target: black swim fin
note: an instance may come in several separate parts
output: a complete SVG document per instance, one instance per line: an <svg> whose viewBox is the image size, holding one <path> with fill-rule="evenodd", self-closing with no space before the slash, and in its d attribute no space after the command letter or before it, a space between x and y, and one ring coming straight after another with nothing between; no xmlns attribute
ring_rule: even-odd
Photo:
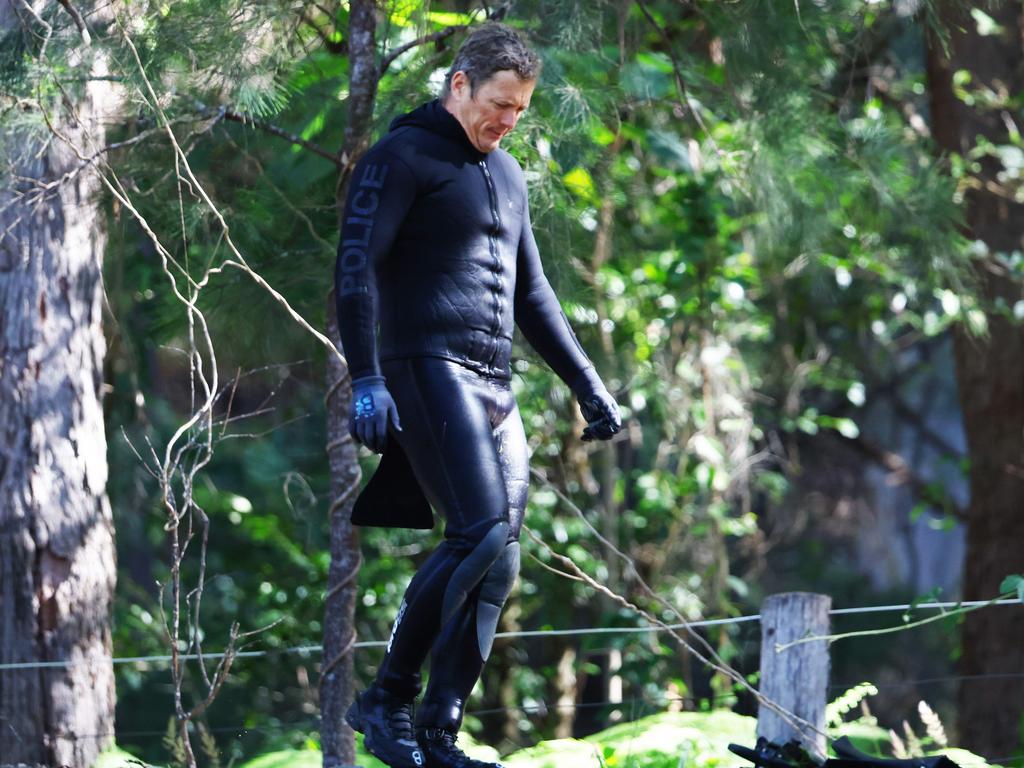
<svg viewBox="0 0 1024 768"><path fill-rule="evenodd" d="M368 527L431 529L434 523L432 510L415 476L404 450L392 436L389 440L377 469L355 502L351 518L353 524Z"/></svg>

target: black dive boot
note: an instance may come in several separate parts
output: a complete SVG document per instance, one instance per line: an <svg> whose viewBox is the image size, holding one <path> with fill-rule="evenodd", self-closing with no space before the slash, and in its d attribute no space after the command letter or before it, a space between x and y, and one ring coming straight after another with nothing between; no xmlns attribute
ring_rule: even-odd
<svg viewBox="0 0 1024 768"><path fill-rule="evenodd" d="M356 731L364 734L364 748L391 768L424 768L425 762L423 751L418 745L414 737L411 715L412 705L410 701L402 699L387 692L374 683L362 693L356 696L345 717L346 722Z"/></svg>
<svg viewBox="0 0 1024 768"><path fill-rule="evenodd" d="M456 746L456 737L462 722L463 703L460 699L452 697L445 699L432 697L428 690L428 698L424 699L417 711L416 724L416 737L426 759L425 768L503 768L500 764L472 759Z"/></svg>
<svg viewBox="0 0 1024 768"><path fill-rule="evenodd" d="M501 764L476 760L465 754L456 744L456 732L440 728L416 728L416 738L426 758L425 768L502 768Z"/></svg>

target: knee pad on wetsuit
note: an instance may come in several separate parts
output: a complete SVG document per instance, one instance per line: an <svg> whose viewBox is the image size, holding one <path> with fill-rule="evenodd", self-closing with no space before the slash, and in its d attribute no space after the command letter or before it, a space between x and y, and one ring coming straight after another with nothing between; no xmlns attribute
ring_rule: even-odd
<svg viewBox="0 0 1024 768"><path fill-rule="evenodd" d="M511 591L519 570L520 562L520 544L516 541L507 543L501 554L484 576L479 594L476 617L478 643L481 658L484 662L488 659L496 632L501 611Z"/></svg>
<svg viewBox="0 0 1024 768"><path fill-rule="evenodd" d="M494 524L468 552L453 572L446 588L442 604L440 625L442 629L465 602L469 593L478 585L504 550L508 536L509 524L507 520L497 520Z"/></svg>

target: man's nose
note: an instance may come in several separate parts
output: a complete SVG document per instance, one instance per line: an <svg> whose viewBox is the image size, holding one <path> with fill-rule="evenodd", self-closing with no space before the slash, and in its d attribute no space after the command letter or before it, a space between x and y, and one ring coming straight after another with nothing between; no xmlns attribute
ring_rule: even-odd
<svg viewBox="0 0 1024 768"><path fill-rule="evenodd" d="M515 127L519 115L513 110L502 111L500 118L501 125L509 130Z"/></svg>

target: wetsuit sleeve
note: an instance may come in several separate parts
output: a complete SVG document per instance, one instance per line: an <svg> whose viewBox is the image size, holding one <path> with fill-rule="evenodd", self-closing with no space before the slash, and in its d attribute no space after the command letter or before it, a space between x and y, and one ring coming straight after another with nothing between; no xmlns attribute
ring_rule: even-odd
<svg viewBox="0 0 1024 768"><path fill-rule="evenodd" d="M516 322L526 339L560 378L578 395L603 387L592 363L585 353L544 273L529 215L528 203L526 203L517 259L517 276L514 303Z"/></svg>
<svg viewBox="0 0 1024 768"><path fill-rule="evenodd" d="M339 331L352 378L380 374L377 345L378 294L376 284L376 269L388 256L397 234L415 198L417 181L404 161L385 151L372 150L356 164L348 194L340 234L335 271L335 296Z"/></svg>

